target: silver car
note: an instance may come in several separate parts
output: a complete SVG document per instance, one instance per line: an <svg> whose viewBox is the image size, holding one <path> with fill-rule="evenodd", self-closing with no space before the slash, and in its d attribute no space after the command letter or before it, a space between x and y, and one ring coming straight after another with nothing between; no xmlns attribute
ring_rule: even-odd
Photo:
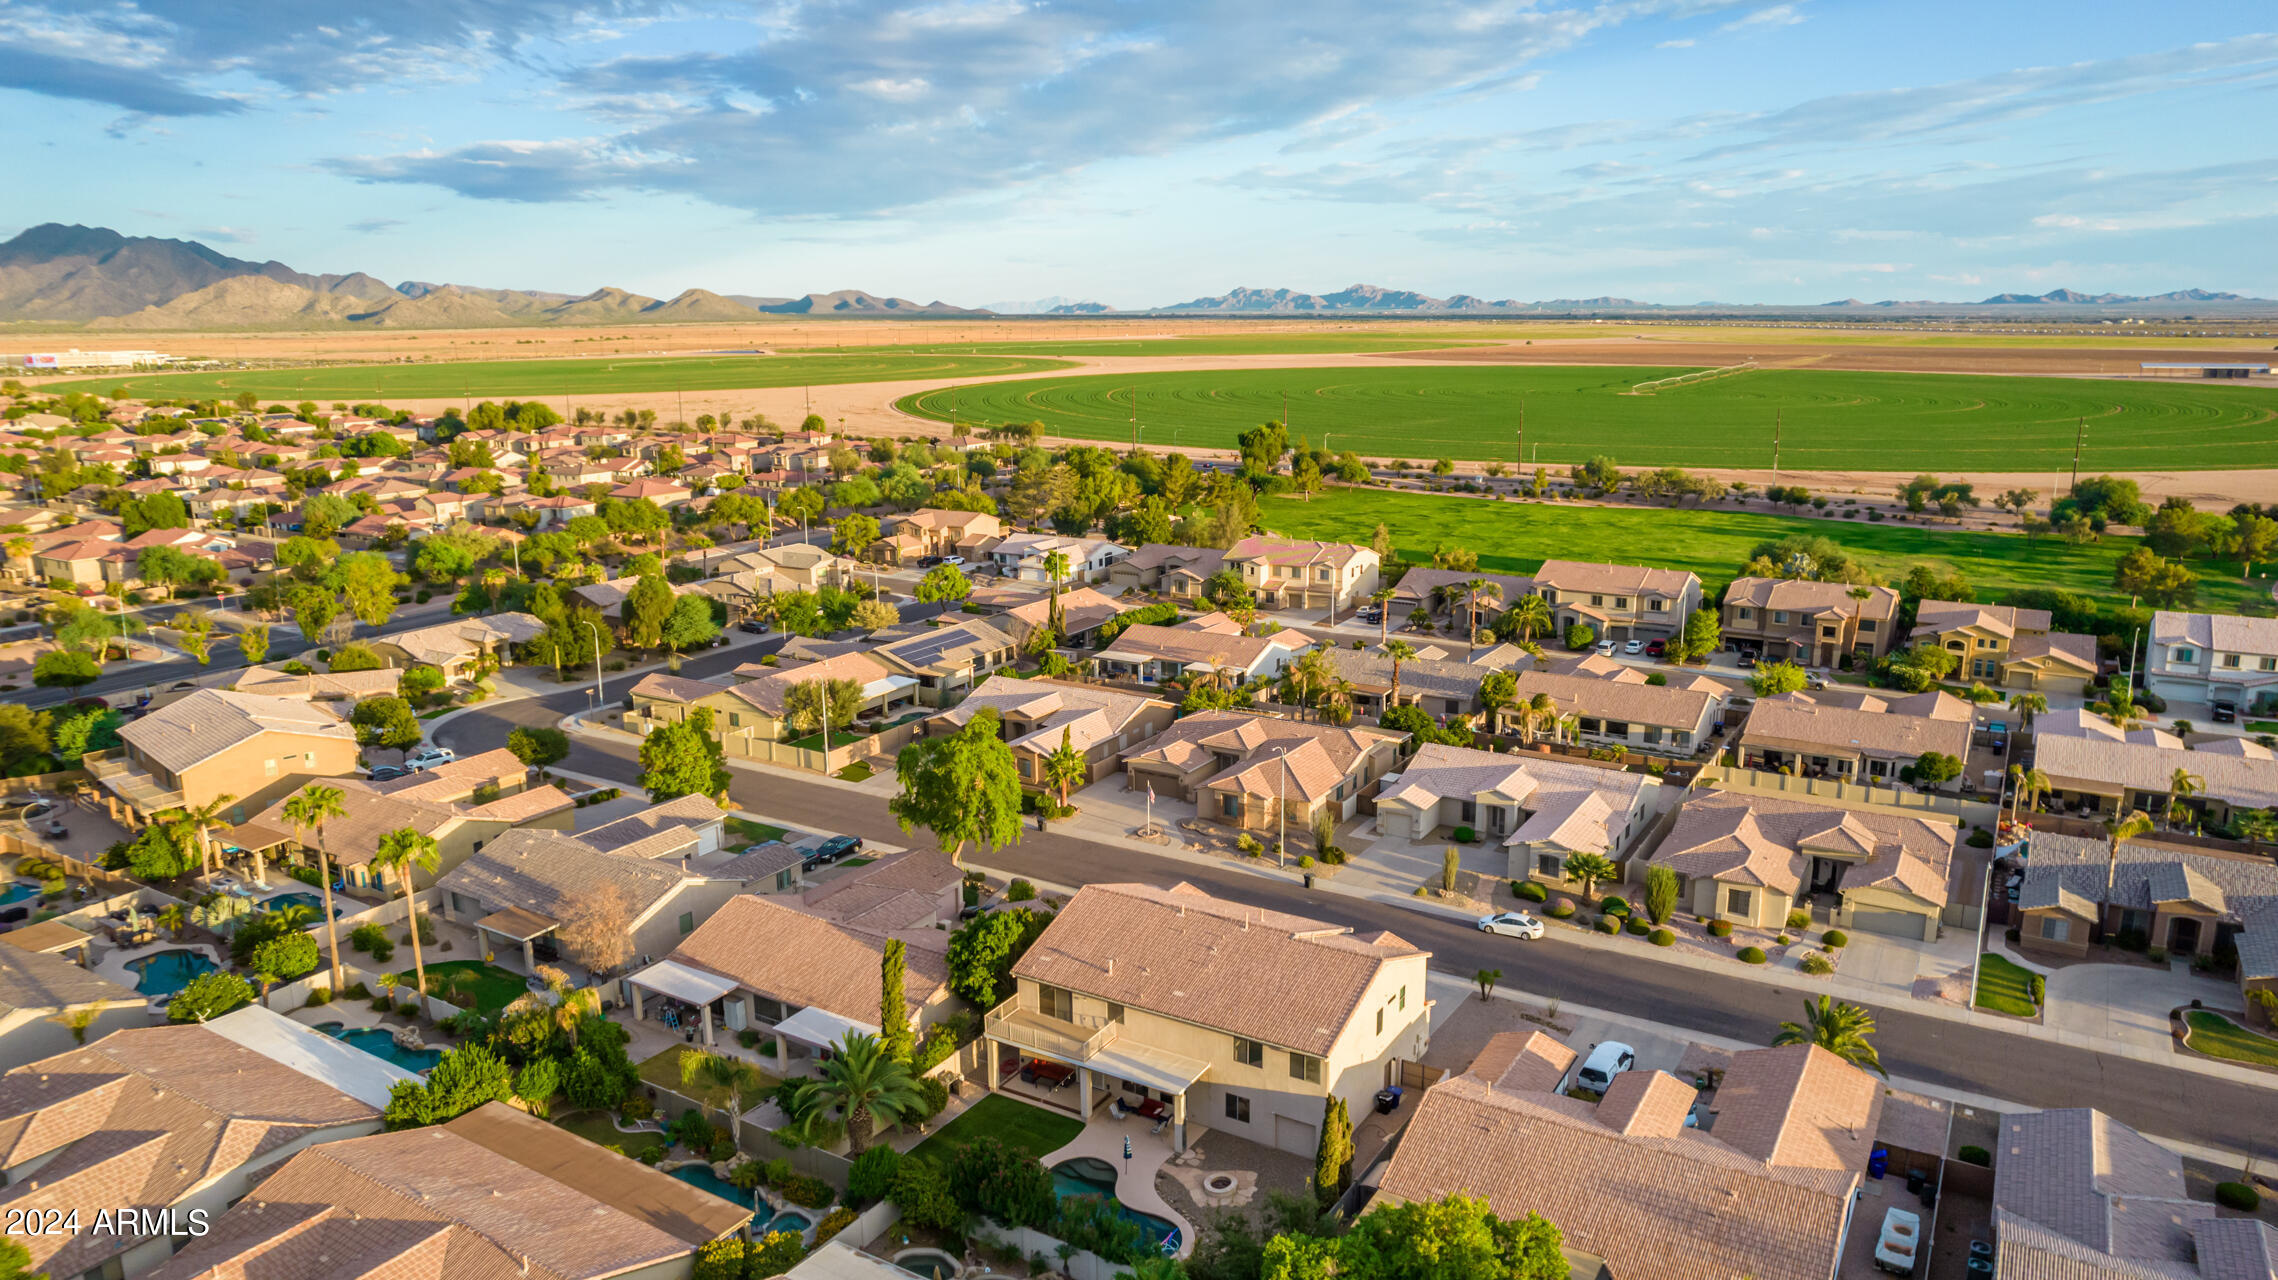
<svg viewBox="0 0 2278 1280"><path fill-rule="evenodd" d="M1479 918L1475 926L1481 931L1515 937L1525 940L1540 940L1544 935L1545 927L1542 921L1524 912L1504 912Z"/></svg>

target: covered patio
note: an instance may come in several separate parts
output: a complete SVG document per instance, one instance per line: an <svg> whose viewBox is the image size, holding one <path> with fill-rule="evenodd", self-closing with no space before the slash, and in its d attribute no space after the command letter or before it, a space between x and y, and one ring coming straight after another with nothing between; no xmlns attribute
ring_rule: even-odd
<svg viewBox="0 0 2278 1280"><path fill-rule="evenodd" d="M1106 1102L1169 1130L1172 1150L1184 1151L1187 1144L1187 1091L1210 1070L1207 1062L1139 1043L1119 1041L1116 1023L1108 1023L1085 1037L1071 1034L1076 1027L1009 1003L991 1011L983 1025L988 1057L993 1066L982 1083L990 1090L1014 1093L1060 1110L1072 1110L1089 1123L1096 1108ZM1075 1093L1071 1102L1064 1093L1071 1072Z"/></svg>
<svg viewBox="0 0 2278 1280"><path fill-rule="evenodd" d="M733 980L666 958L625 979L632 1015L636 1021L645 1018L644 991L663 997L668 1001L665 1020L671 1025L679 1025L682 1005L700 1022L701 1041L709 1049L717 1044L711 1005L733 992L737 985Z"/></svg>
<svg viewBox="0 0 2278 1280"><path fill-rule="evenodd" d="M831 1051L851 1032L872 1037L880 1035L880 1026L847 1018L817 1007L806 1007L763 1031L771 1032L776 1044L776 1060L788 1070L792 1061L791 1045L796 1044L807 1050L810 1056L819 1057Z"/></svg>
<svg viewBox="0 0 2278 1280"><path fill-rule="evenodd" d="M502 940L510 945L507 949L520 949L526 972L534 972L538 962L537 941L554 931L559 925L554 919L517 907L508 907L481 918L474 925L486 956L499 949L493 945L493 940Z"/></svg>

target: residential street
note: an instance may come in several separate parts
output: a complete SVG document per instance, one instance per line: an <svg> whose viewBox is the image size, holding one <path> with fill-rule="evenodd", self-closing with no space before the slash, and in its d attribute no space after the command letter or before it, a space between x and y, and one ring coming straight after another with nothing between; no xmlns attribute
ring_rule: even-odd
<svg viewBox="0 0 2278 1280"><path fill-rule="evenodd" d="M1707 1033L1768 1042L1780 1022L1800 1017L1802 999L1795 991L1622 953L1571 946L1525 944L1484 935L1442 916L1300 887L1293 883L1030 829L1019 844L978 860L991 869L1066 885L1125 879L1163 884L1184 880L1219 895L1368 930L1390 929L1435 953L1434 968L1463 977L1481 968L1502 968L1504 985ZM2039 1107L2094 1105L2151 1135L2268 1158L2278 1155L2278 1098L2265 1089L1886 1006L1874 1008L1883 1063L1893 1076ZM878 799L777 774L737 768L730 795L734 806L784 821L900 844L911 843ZM435 740L464 754L499 746L514 725L552 725L563 715L592 705L588 683L540 698L477 707L438 726ZM579 737L564 768L632 784L639 774L633 745ZM682 673L703 676L755 658L752 646L690 660ZM611 678L612 697L628 687Z"/></svg>

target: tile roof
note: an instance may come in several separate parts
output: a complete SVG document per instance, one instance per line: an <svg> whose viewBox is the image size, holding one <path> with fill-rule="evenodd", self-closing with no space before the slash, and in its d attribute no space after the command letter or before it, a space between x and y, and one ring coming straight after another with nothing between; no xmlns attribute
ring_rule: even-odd
<svg viewBox="0 0 2278 1280"><path fill-rule="evenodd" d="M1122 564L1142 571L1160 568L1166 571L1185 570L1204 580L1217 573L1223 565L1227 553L1216 549L1193 547L1176 544L1151 543L1140 546Z"/></svg>
<svg viewBox="0 0 2278 1280"><path fill-rule="evenodd" d="M1870 617L1879 619L1894 616L1898 608L1898 592L1888 587L1855 587L1847 583L1805 580L1745 577L1734 580L1726 590L1725 604L1796 613ZM1854 589L1868 592L1864 600L1851 596Z"/></svg>
<svg viewBox="0 0 2278 1280"><path fill-rule="evenodd" d="M1155 660L1169 661L1188 665L1206 664L1214 668L1248 672L1273 651L1294 653L1312 647L1313 641L1298 632L1283 632L1268 636L1247 636L1221 629L1219 624L1206 621L1223 615L1209 615L1174 626L1139 624L1127 626L1098 657L1136 663Z"/></svg>
<svg viewBox="0 0 2278 1280"><path fill-rule="evenodd" d="M82 967L63 956L8 946L0 949L0 1015L23 1011L55 1011L101 1002L131 1005L147 1003L147 997Z"/></svg>
<svg viewBox="0 0 2278 1280"><path fill-rule="evenodd" d="M2192 1257L2192 1223L2215 1215L2215 1206L2190 1200L2180 1157L2101 1112L2083 1107L2004 1115L1995 1152L1994 1208L2093 1252L2146 1265L2189 1263ZM2000 1243L2004 1252L2009 1245L2006 1230Z"/></svg>
<svg viewBox="0 0 2278 1280"><path fill-rule="evenodd" d="M1430 955L1390 933L1359 935L1344 927L1213 897L1184 882L1166 890L1147 885L1093 883L1080 889L1013 968L1014 975L1228 1033L1324 1057L1361 1012L1362 999L1387 962ZM1302 974L1304 982L1281 981Z"/></svg>
<svg viewBox="0 0 2278 1280"><path fill-rule="evenodd" d="M732 898L675 948L669 959L723 976L758 994L799 1007L816 1007L854 1021L875 1026L879 1017L879 976L885 941L896 936L905 942L905 995L913 1012L939 997L947 985L947 934L927 926L890 931L866 929L816 914L773 897L746 894Z"/></svg>
<svg viewBox="0 0 2278 1280"><path fill-rule="evenodd" d="M2004 637L2015 637L2022 633L2046 633L2052 625L2051 615L2047 611L1967 602L1925 600L1918 603L1916 626L1913 635L1919 637L1974 626Z"/></svg>
<svg viewBox="0 0 2278 1280"><path fill-rule="evenodd" d="M525 643L544 632L545 624L529 613L510 612L464 618L426 628L385 637L385 642L402 650L417 660L440 664L476 653L485 645Z"/></svg>
<svg viewBox="0 0 2278 1280"><path fill-rule="evenodd" d="M1491 667L1457 660L1407 659L1398 664L1402 693L1420 692L1461 702L1467 708L1476 704L1480 681L1496 669ZM1330 646L1320 650L1336 674L1364 692L1378 693L1390 691L1394 664L1389 657L1373 649L1355 650Z"/></svg>
<svg viewBox="0 0 2278 1280"><path fill-rule="evenodd" d="M2035 831L2019 897L2021 911L2060 907L2090 921L2099 917L2098 903L2146 912L2163 903L2193 902L2246 926L2236 937L2242 978L2278 978L2278 867L2267 858L2235 857L2131 841L2121 844L2115 860L2104 840Z"/></svg>
<svg viewBox="0 0 2278 1280"><path fill-rule="evenodd" d="M611 852L597 851L567 833L518 827L502 833L437 880L437 888L477 898L488 906L517 906L558 920L580 898L612 886L627 894L632 918L638 919L685 884L711 878L701 871L684 869L676 858L652 856L636 844ZM696 841L691 833L664 832L650 839L677 842L692 854Z"/></svg>
<svg viewBox="0 0 2278 1280"><path fill-rule="evenodd" d="M1379 805L1394 803L1430 808L1444 799L1505 798L1520 805L1529 815L1505 842L1506 846L1551 842L1567 849L1610 853L1610 822L1615 814L1630 812L1641 794L1661 785L1651 777L1548 757L1500 754L1434 742L1421 747L1379 797Z"/></svg>
<svg viewBox="0 0 2278 1280"><path fill-rule="evenodd" d="M1687 798L1651 860L1683 875L1762 885L1783 893L1794 893L1809 872L1811 851L1848 853L1861 858L1845 873L1844 888L1888 887L1942 907L1948 898L1947 881L1957 830L1953 825L1881 811L1845 809L1785 798L1728 791L1706 791Z"/></svg>
<svg viewBox="0 0 2278 1280"><path fill-rule="evenodd" d="M2152 643L2156 645L2190 644L2219 652L2261 655L2278 654L2278 618L2253 618L2236 615L2180 612L2163 610L2155 613L2152 624Z"/></svg>
<svg viewBox="0 0 2278 1280"><path fill-rule="evenodd" d="M1722 699L1709 693L1673 685L1655 686L1639 680L1560 674L1544 671L1520 671L1516 676L1517 696L1522 700L1530 699L1537 693L1548 693L1561 712L1694 732Z"/></svg>
<svg viewBox="0 0 2278 1280"><path fill-rule="evenodd" d="M1757 699L1739 739L1744 745L1807 750L1818 749L1912 759L1931 751L1967 761L1972 731L1971 705L1940 691L1906 698L1888 698L1848 691L1827 690L1817 693L1795 692Z"/></svg>
<svg viewBox="0 0 2278 1280"><path fill-rule="evenodd" d="M2164 795L2173 784L2174 772L2179 769L2204 780L2203 796L2237 807L2278 807L2278 761L2269 750L2242 739L2228 750L2190 750L2165 731L2143 730L2128 733L2088 712L2076 711L2035 717L2034 764L2062 789L2074 782Z"/></svg>
<svg viewBox="0 0 2278 1280"><path fill-rule="evenodd" d="M1547 559L1534 574L1533 581L1539 585L1554 588L1562 593L1570 591L1598 593L1657 594L1674 598L1699 585L1699 578L1689 571L1630 565Z"/></svg>
<svg viewBox="0 0 2278 1280"><path fill-rule="evenodd" d="M340 715L322 706L299 700L202 688L119 728L121 739L169 771L180 772L267 732L324 737L354 742L354 730Z"/></svg>
<svg viewBox="0 0 2278 1280"><path fill-rule="evenodd" d="M1319 564L1340 567L1363 555L1375 555L1369 548L1352 544L1289 538L1266 534L1248 536L1236 542L1225 554L1225 559L1234 562L1256 562L1284 568L1313 566Z"/></svg>
<svg viewBox="0 0 2278 1280"><path fill-rule="evenodd" d="M1125 765L1159 763L1187 774L1214 763L1220 755L1233 755L1235 761L1211 776L1206 786L1258 795L1295 794L1313 800L1331 792L1375 749L1404 740L1405 734L1366 727L1343 727L1262 716L1233 710L1214 710L1186 716L1155 736L1121 753Z"/></svg>
<svg viewBox="0 0 2278 1280"><path fill-rule="evenodd" d="M605 852L615 851L669 831L697 828L723 822L727 813L707 796L691 795L652 805L640 811L578 833L577 838L589 847Z"/></svg>
<svg viewBox="0 0 2278 1280"><path fill-rule="evenodd" d="M1170 710L1167 702L1107 687L1022 679L1002 675L990 677L953 708L935 718L961 727L983 708L994 708L1005 721L1032 727L1011 742L1045 753L1058 748L1063 728L1077 750L1085 750L1125 732L1133 722L1150 710Z"/></svg>
<svg viewBox="0 0 2278 1280"><path fill-rule="evenodd" d="M1111 620L1132 607L1090 586L1062 590L1060 597L1063 636L1081 635ZM1004 616L1019 625L1012 629L1025 641L1027 635L1048 625L1052 601L1048 596L1007 610Z"/></svg>

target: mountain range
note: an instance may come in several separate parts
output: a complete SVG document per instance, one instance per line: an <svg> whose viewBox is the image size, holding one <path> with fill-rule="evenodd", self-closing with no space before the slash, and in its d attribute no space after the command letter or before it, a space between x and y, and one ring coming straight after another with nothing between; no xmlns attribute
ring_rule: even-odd
<svg viewBox="0 0 2278 1280"><path fill-rule="evenodd" d="M749 321L764 316L913 316L1174 314L1245 315L1379 314L1387 315L1836 314L1866 310L1897 312L2196 307L2232 311L2278 308L2268 300L2191 288L2157 295L2089 294L2062 288L2043 294L2000 293L1973 303L1847 299L1806 307L1706 302L1675 307L1608 296L1526 302L1461 294L1444 297L1359 283L1325 294L1241 287L1225 293L1127 313L1100 302L1058 296L972 308L848 290L792 296L767 296L690 288L664 300L608 286L582 295L409 280L392 286L366 272L310 275L276 261L257 262L231 257L196 241L128 236L107 228L49 223L31 228L0 245L0 323L45 326L98 324L105 329L194 330L378 327L427 329L551 325Z"/></svg>

